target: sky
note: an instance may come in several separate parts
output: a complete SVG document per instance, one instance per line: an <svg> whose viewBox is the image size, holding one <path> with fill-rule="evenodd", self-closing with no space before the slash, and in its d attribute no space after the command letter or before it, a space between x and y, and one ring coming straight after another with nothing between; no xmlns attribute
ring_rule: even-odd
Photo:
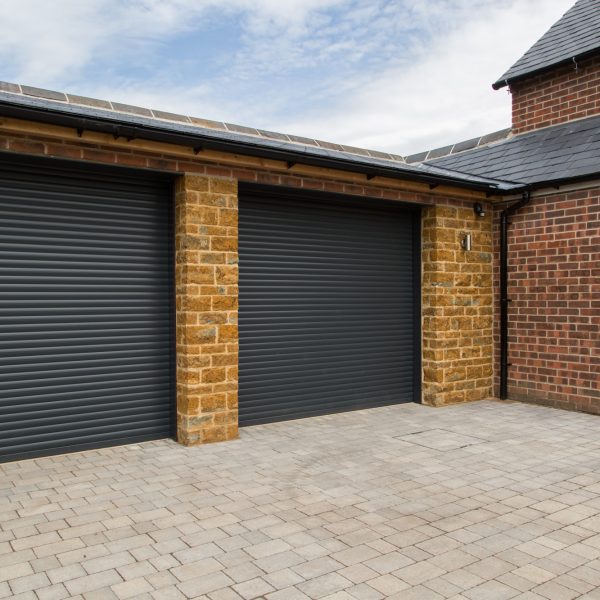
<svg viewBox="0 0 600 600"><path fill-rule="evenodd" d="M52 0L1 0L0 79L8 81L303 136L406 155L482 135L510 126L510 97L505 88L494 92L490 86L573 4L575 0Z"/></svg>

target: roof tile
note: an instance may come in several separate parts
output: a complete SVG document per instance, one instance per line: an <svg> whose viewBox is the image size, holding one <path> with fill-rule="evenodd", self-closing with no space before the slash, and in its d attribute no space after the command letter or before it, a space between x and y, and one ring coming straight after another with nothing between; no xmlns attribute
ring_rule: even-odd
<svg viewBox="0 0 600 600"><path fill-rule="evenodd" d="M365 149L355 147L346 145L341 145L342 151L354 154L356 154L364 156L369 156L369 151Z"/></svg>
<svg viewBox="0 0 600 600"><path fill-rule="evenodd" d="M391 154L383 152L373 150L369 150L369 155L376 158L380 158L388 160L393 159L391 160L396 160L398 159L397 155L394 159ZM401 162L405 162L404 157L399 157L403 159L402 160Z"/></svg>
<svg viewBox="0 0 600 600"><path fill-rule="evenodd" d="M258 129L258 133L263 137L277 140L286 141L290 141L288 136L285 134L277 132L274 132L266 130Z"/></svg>
<svg viewBox="0 0 600 600"><path fill-rule="evenodd" d="M510 137L494 144L431 160L431 152L425 164L442 167L461 172L504 180L532 183L549 182L572 177L600 174L600 116L574 121Z"/></svg>
<svg viewBox="0 0 600 600"><path fill-rule="evenodd" d="M152 111L148 109L132 105L114 102L111 102L114 111L132 114L149 117L153 117Z"/></svg>
<svg viewBox="0 0 600 600"><path fill-rule="evenodd" d="M216 121L194 117L190 117L190 122L195 125L206 128L213 129L220 129L224 131L225 127L224 123Z"/></svg>
<svg viewBox="0 0 600 600"><path fill-rule="evenodd" d="M176 121L189 123L190 121L189 117L184 115L157 110L151 110L155 118L166 120Z"/></svg>
<svg viewBox="0 0 600 600"><path fill-rule="evenodd" d="M452 150L452 153L456 153L474 148L478 146L480 138L474 138L469 140L463 141L455 144Z"/></svg>
<svg viewBox="0 0 600 600"><path fill-rule="evenodd" d="M69 103L82 105L106 109L111 109L111 103L107 101L76 95L71 94L67 94L67 96Z"/></svg>
<svg viewBox="0 0 600 600"><path fill-rule="evenodd" d="M0 91L4 91L14 93L21 93L21 90L19 85L11 83L0 81Z"/></svg>
<svg viewBox="0 0 600 600"><path fill-rule="evenodd" d="M389 155L390 159L394 161L401 162L405 163L406 162L404 157L400 155L391 153Z"/></svg>
<svg viewBox="0 0 600 600"><path fill-rule="evenodd" d="M320 140L315 140L318 145L323 148L333 150L340 151L344 148L339 144L334 143Z"/></svg>
<svg viewBox="0 0 600 600"><path fill-rule="evenodd" d="M36 87L22 85L21 88L22 92L27 95L37 97L49 99L51 100L66 101L67 99L66 95L63 93Z"/></svg>
<svg viewBox="0 0 600 600"><path fill-rule="evenodd" d="M410 155L406 157L405 156L405 161L410 164L413 163L420 162L424 161L427 157L429 153L429 151L424 151L426 152L422 152Z"/></svg>
<svg viewBox="0 0 600 600"><path fill-rule="evenodd" d="M451 153L454 146L455 145L451 145L447 146L434 149L430 151L429 152L428 158L431 159L443 156L445 156Z"/></svg>
<svg viewBox="0 0 600 600"><path fill-rule="evenodd" d="M597 0L578 0L516 63L492 85L497 89L508 84L514 80L560 64L578 57L600 50L600 8Z"/></svg>
<svg viewBox="0 0 600 600"><path fill-rule="evenodd" d="M259 133L256 129L240 125L228 123L224 123L229 131L230 131L252 135L259 135Z"/></svg>
<svg viewBox="0 0 600 600"><path fill-rule="evenodd" d="M486 144L492 143L507 138L511 134L512 130L511 128L507 128L502 130L496 131L485 135L480 138L479 144L480 146Z"/></svg>
<svg viewBox="0 0 600 600"><path fill-rule="evenodd" d="M288 138L293 142L305 145L314 146L318 146L317 142L313 139L300 136L292 135L288 134Z"/></svg>

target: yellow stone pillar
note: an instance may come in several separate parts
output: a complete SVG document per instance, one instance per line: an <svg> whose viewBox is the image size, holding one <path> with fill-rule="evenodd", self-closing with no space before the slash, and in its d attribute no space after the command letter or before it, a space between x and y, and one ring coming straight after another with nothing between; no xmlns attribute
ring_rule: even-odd
<svg viewBox="0 0 600 600"><path fill-rule="evenodd" d="M488 208L485 217L478 217L471 207L431 206L423 210L422 235L423 243L422 302L423 404L438 406L492 397L493 359L493 334L492 211ZM461 248L461 239L470 232L473 246L470 251Z"/></svg>
<svg viewBox="0 0 600 600"><path fill-rule="evenodd" d="M237 180L195 175L184 175L177 181L175 193L175 235L177 402L177 439L181 444L192 445L231 439L238 437L238 219Z"/></svg>

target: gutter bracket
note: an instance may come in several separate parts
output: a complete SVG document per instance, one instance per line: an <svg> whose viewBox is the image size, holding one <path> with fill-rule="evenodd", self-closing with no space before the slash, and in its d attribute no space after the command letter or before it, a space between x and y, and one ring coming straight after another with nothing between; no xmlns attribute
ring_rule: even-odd
<svg viewBox="0 0 600 600"><path fill-rule="evenodd" d="M83 134L86 128L87 121L84 118L76 128L76 131L79 138L83 137Z"/></svg>
<svg viewBox="0 0 600 600"><path fill-rule="evenodd" d="M137 135L137 128L132 128L116 126L113 130L113 137L116 141L121 137L125 138L127 142L131 142L132 140L136 139Z"/></svg>

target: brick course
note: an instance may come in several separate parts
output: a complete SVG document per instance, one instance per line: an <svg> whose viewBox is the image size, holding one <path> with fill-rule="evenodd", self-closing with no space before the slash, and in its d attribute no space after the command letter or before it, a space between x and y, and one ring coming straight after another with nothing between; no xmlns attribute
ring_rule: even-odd
<svg viewBox="0 0 600 600"><path fill-rule="evenodd" d="M508 296L512 301L509 306L509 398L523 399L558 407L600 414L600 188L588 190L534 197L530 203L515 214L509 232L509 285ZM499 332L496 318L495 341L495 361L499 366ZM499 247L495 246L495 278L498 285ZM498 240L500 206L495 211L495 239ZM495 312L499 316L499 300L496 296ZM496 378L495 384L498 391L499 382Z"/></svg>
<svg viewBox="0 0 600 600"><path fill-rule="evenodd" d="M513 133L517 134L553 125L600 114L600 57L596 56L582 61L575 67L574 63L511 83Z"/></svg>

